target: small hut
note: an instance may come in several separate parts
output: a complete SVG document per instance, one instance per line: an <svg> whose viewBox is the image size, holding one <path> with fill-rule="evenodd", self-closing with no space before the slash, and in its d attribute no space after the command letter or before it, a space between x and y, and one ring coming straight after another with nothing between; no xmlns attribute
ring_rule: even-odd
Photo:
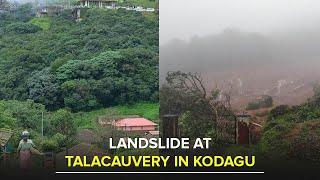
<svg viewBox="0 0 320 180"><path fill-rule="evenodd" d="M12 136L13 134L12 130L8 129L6 129L2 128L1 130L0 128L0 140L1 148L5 153L7 149L8 142Z"/></svg>
<svg viewBox="0 0 320 180"><path fill-rule="evenodd" d="M11 151L9 147L8 148L8 143L13 134L12 130L8 129L0 129L0 146L1 144L0 159L4 160L3 161L3 164L6 165L10 158L10 151Z"/></svg>

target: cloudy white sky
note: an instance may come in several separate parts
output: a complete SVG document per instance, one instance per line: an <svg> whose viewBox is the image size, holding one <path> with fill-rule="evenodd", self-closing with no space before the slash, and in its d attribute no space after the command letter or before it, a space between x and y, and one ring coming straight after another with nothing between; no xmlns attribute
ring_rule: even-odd
<svg viewBox="0 0 320 180"><path fill-rule="evenodd" d="M283 32L292 30L292 28L298 28L302 26L312 26L316 22L320 22L320 1L316 0L160 0L160 46L175 38L188 40L190 38L194 36L201 36L218 33L227 28L236 28L243 31L266 33L275 32Z"/></svg>

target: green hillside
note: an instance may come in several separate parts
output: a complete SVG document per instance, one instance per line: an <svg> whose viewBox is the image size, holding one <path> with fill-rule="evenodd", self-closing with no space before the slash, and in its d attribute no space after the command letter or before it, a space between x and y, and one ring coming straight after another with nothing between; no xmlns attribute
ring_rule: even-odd
<svg viewBox="0 0 320 180"><path fill-rule="evenodd" d="M319 161L320 157L318 151L320 147L320 103L320 99L319 92L315 96L311 98L308 102L301 105L297 106L290 107L285 105L278 106L271 110L268 120L264 128L263 136L259 145L263 154L267 155L275 159L283 159L287 158L304 160Z"/></svg>
<svg viewBox="0 0 320 180"><path fill-rule="evenodd" d="M99 116L127 116L135 115L147 118L158 123L159 116L158 111L158 59L159 55L158 48L158 15L123 10L89 9L84 13L80 22L76 21L68 9L53 16L37 17L30 3L19 7L15 14L5 13L0 13L0 127L14 130L14 136L9 143L16 148L23 130L29 130L32 138L40 150L47 151L60 151L65 147L70 147L76 143L75 136L78 130L86 128L96 131L97 127L96 121ZM40 134L43 129L44 137Z"/></svg>
<svg viewBox="0 0 320 180"><path fill-rule="evenodd" d="M74 111L87 111L104 107L134 103L141 101L157 101L158 85L158 18L148 18L141 13L133 11L89 9L81 22L75 22L70 11L66 11L55 17L36 18L31 15L13 17L7 14L0 14L0 99L14 99L22 101L29 99L45 105L47 109L52 110L66 107Z"/></svg>

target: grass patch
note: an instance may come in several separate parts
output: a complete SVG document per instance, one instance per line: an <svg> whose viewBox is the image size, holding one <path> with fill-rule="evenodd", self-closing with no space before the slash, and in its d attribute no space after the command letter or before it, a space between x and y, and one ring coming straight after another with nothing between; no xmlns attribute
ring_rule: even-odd
<svg viewBox="0 0 320 180"><path fill-rule="evenodd" d="M37 18L34 18L31 20L30 21L31 24L38 26L42 29L45 30L49 30L51 23L51 19L48 17L41 17Z"/></svg>
<svg viewBox="0 0 320 180"><path fill-rule="evenodd" d="M115 110L119 112L119 115L138 115L144 117L157 123L159 122L159 104L155 103L140 103L129 106L119 106L115 107Z"/></svg>
<svg viewBox="0 0 320 180"><path fill-rule="evenodd" d="M99 116L111 116L109 117L115 116L134 115L138 115L144 117L153 121L157 123L159 122L159 104L157 103L137 103L137 104L125 106L117 106L108 108L104 108L88 112L82 112L74 113L74 118L75 122L79 129L97 129L98 125L96 121Z"/></svg>
<svg viewBox="0 0 320 180"><path fill-rule="evenodd" d="M74 113L74 119L75 123L79 129L96 129L97 127L97 125L96 121L99 116L106 115L118 115L110 108L103 108L105 109L101 109L88 112L82 112Z"/></svg>

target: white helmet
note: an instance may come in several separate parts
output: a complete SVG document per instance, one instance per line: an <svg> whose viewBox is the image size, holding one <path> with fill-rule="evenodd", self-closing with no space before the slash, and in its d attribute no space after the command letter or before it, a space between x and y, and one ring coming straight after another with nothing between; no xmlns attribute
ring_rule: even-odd
<svg viewBox="0 0 320 180"><path fill-rule="evenodd" d="M26 130L22 132L22 136L29 136L30 133Z"/></svg>

